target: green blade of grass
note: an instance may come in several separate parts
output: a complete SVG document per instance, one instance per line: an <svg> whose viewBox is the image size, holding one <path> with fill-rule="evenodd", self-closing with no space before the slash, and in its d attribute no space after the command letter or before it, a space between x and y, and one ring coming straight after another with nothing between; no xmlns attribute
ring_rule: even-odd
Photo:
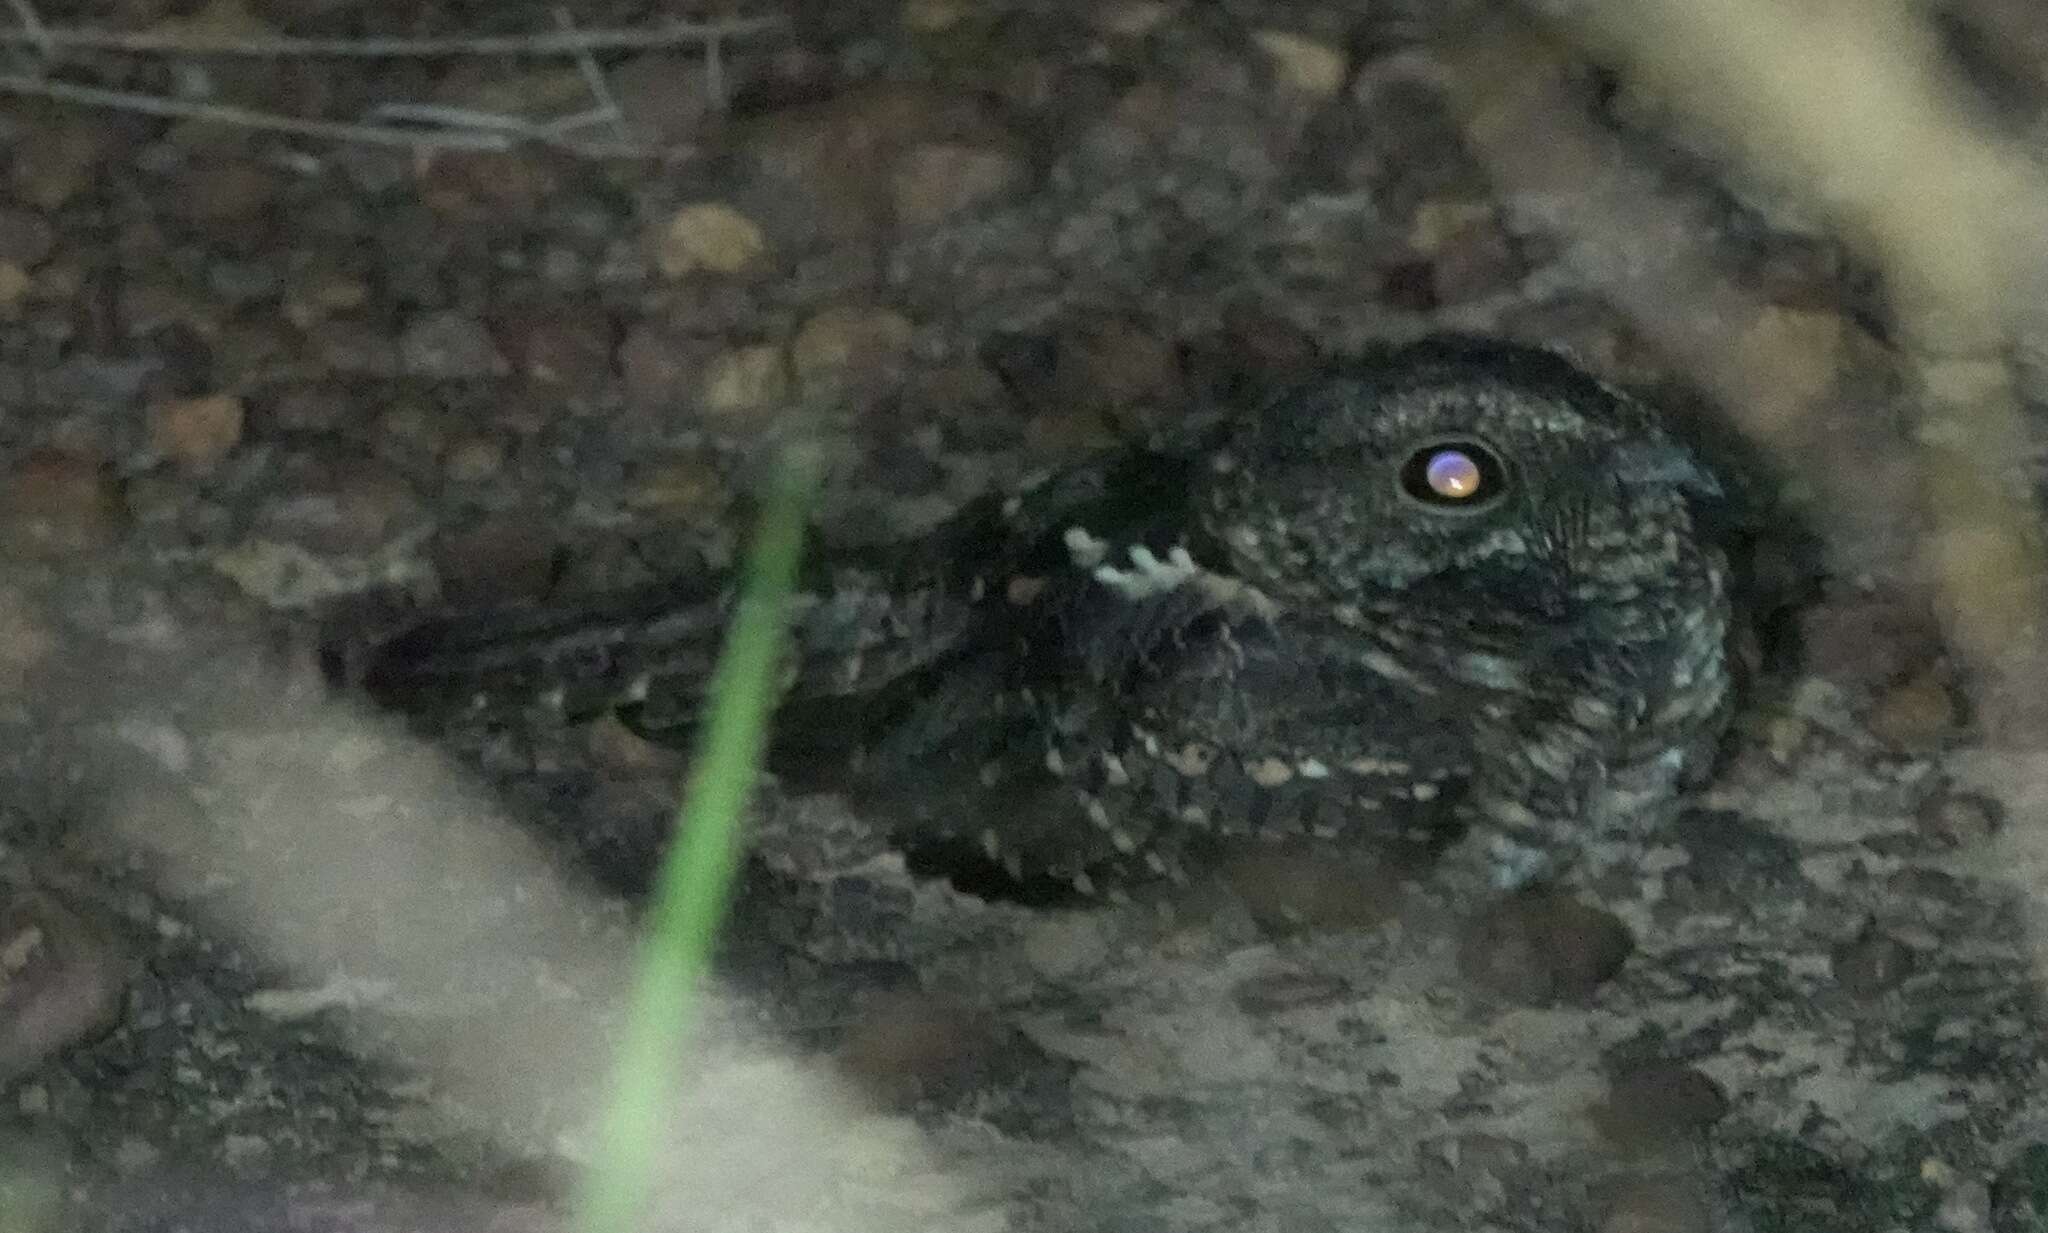
<svg viewBox="0 0 2048 1233"><path fill-rule="evenodd" d="M705 717L677 818L677 836L657 877L623 1043L593 1160L578 1200L578 1227L585 1233L627 1233L637 1226L651 1194L663 1108L674 1090L696 990L704 976L738 865L743 815L759 773L769 720L778 694L777 671L786 634L786 608L795 583L806 513L820 465L814 452L792 449L778 466L756 536L727 642L707 691Z"/></svg>

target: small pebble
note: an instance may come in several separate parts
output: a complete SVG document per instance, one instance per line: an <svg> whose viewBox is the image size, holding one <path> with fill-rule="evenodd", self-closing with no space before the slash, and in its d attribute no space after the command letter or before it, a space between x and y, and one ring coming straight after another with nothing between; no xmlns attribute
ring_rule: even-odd
<svg viewBox="0 0 2048 1233"><path fill-rule="evenodd" d="M1805 669L1847 688L1876 689L1903 677L1934 659L1940 652L1941 636L1931 613L1896 593L1843 591L1825 596L1819 601L1803 608L1798 615L1798 641Z"/></svg>
<svg viewBox="0 0 2048 1233"><path fill-rule="evenodd" d="M47 664L60 645L57 632L27 595L14 588L0 586L0 697L20 697L37 669Z"/></svg>
<svg viewBox="0 0 2048 1233"><path fill-rule="evenodd" d="M462 310L442 310L417 317L406 325L398 341L400 362L407 374L436 379L469 379L499 377L509 372L509 365L481 320Z"/></svg>
<svg viewBox="0 0 2048 1233"><path fill-rule="evenodd" d="M0 886L0 1083L21 1076L58 1052L104 1031L116 1020L127 975L126 964L107 935L44 893Z"/></svg>
<svg viewBox="0 0 2048 1233"><path fill-rule="evenodd" d="M1676 1176L1652 1176L1628 1179L1609 1196L1598 1227L1599 1233L1715 1233L1716 1223L1704 1189L1695 1178Z"/></svg>
<svg viewBox="0 0 2048 1233"><path fill-rule="evenodd" d="M1252 41L1271 62L1279 79L1287 88L1315 100L1332 99L1343 88L1348 76L1348 57L1343 48L1295 32L1276 29L1264 29L1252 34Z"/></svg>
<svg viewBox="0 0 2048 1233"><path fill-rule="evenodd" d="M147 414L152 446L188 473L205 474L215 469L234 449L242 438L246 415L242 398L225 393L158 401L150 405Z"/></svg>
<svg viewBox="0 0 2048 1233"><path fill-rule="evenodd" d="M1847 343L1843 316L1834 309L1767 304L1751 321L1733 345L1753 370L1770 373L1774 396L1788 406L1800 406L1818 399L1832 389L1843 366Z"/></svg>
<svg viewBox="0 0 2048 1233"><path fill-rule="evenodd" d="M666 518L681 521L699 520L723 507L727 497L726 480L711 459L699 454L681 454L651 459L635 471L625 495L625 503L633 509L658 511Z"/></svg>
<svg viewBox="0 0 2048 1233"><path fill-rule="evenodd" d="M374 459L350 455L306 457L292 460L284 466L276 498L257 515L260 531L310 551L348 555L368 552L385 545L393 534L419 516L421 500L402 472Z"/></svg>
<svg viewBox="0 0 2048 1233"><path fill-rule="evenodd" d="M730 349L714 356L707 367L698 391L698 405L708 414L718 417L735 417L768 409L782 402L789 393L789 369L784 349L766 343Z"/></svg>
<svg viewBox="0 0 2048 1233"><path fill-rule="evenodd" d="M336 375L353 377L392 378L401 375L400 351L396 339L365 323L350 321L328 321L308 333L307 344L318 369Z"/></svg>
<svg viewBox="0 0 2048 1233"><path fill-rule="evenodd" d="M667 277L678 278L699 271L721 274L735 274L761 264L767 256L767 242L759 225L730 205L712 202L687 205L673 213L661 229L655 245L655 267Z"/></svg>
<svg viewBox="0 0 2048 1233"><path fill-rule="evenodd" d="M686 765L686 757L676 750L650 741L630 729L610 712L584 726L584 738L587 747L598 764L611 772L634 776L676 774Z"/></svg>
<svg viewBox="0 0 2048 1233"><path fill-rule="evenodd" d="M704 367L714 353L715 343L680 335L656 322L641 322L629 327L614 356L629 405L645 413L668 414L687 404L701 381Z"/></svg>
<svg viewBox="0 0 2048 1233"><path fill-rule="evenodd" d="M21 556L59 558L102 549L116 541L127 518L119 487L102 463L74 454L43 452L31 454L18 462L0 481L0 552Z"/></svg>
<svg viewBox="0 0 2048 1233"><path fill-rule="evenodd" d="M1996 801L1979 792L1937 792L1922 805L1916 818L1920 833L1945 850L1977 848L1991 840L2003 826L2003 810Z"/></svg>
<svg viewBox="0 0 2048 1233"><path fill-rule="evenodd" d="M112 127L80 119L44 125L11 144L10 179L17 196L26 203L46 212L57 210L94 181L105 145L112 137Z"/></svg>
<svg viewBox="0 0 2048 1233"><path fill-rule="evenodd" d="M1014 193L1024 185L1028 170L1018 156L1002 149L942 142L918 144L901 154L889 179L896 223L907 228L927 227Z"/></svg>
<svg viewBox="0 0 2048 1233"><path fill-rule="evenodd" d="M1469 925L1458 953L1461 972L1478 986L1520 1004L1540 1006L1581 1001L1618 973L1633 950L1633 939L1626 925L1611 913L1580 903L1559 891L1538 889L1505 896Z"/></svg>
<svg viewBox="0 0 2048 1233"><path fill-rule="evenodd" d="M277 171L249 160L195 159L193 169L169 195L168 207L175 216L199 223L247 223L274 204L282 186Z"/></svg>
<svg viewBox="0 0 2048 1233"><path fill-rule="evenodd" d="M19 264L0 260L0 314L9 319L18 319L25 303L35 286L35 281Z"/></svg>
<svg viewBox="0 0 2048 1233"><path fill-rule="evenodd" d="M438 536L429 551L446 601L460 607L490 606L544 596L553 581L556 564L556 531L551 521L536 513L494 514L473 526Z"/></svg>
<svg viewBox="0 0 2048 1233"><path fill-rule="evenodd" d="M1089 19L1094 26L1105 33L1126 38L1141 37L1149 33L1172 15L1175 6L1163 0L1111 0L1111 2L1098 5L1089 10Z"/></svg>
<svg viewBox="0 0 2048 1233"><path fill-rule="evenodd" d="M342 388L336 385L322 384L294 384L278 391L268 417L271 424L283 431L310 433L331 432L348 421L355 412L355 405Z"/></svg>
<svg viewBox="0 0 2048 1233"><path fill-rule="evenodd" d="M1895 752L1907 754L1925 754L1938 750L1955 734L1961 722L1961 715L1952 691L1935 668L1929 667L1892 686L1878 700L1869 717L1870 731L1881 743Z"/></svg>
<svg viewBox="0 0 2048 1233"><path fill-rule="evenodd" d="M949 1000L920 993L902 993L881 998L860 1017L836 1053L837 1066L879 1105L900 1109L935 1096L958 1095L984 1082L1005 1053L1013 1052L1012 1033L984 1014Z"/></svg>
<svg viewBox="0 0 2048 1233"><path fill-rule="evenodd" d="M355 271L324 264L315 264L292 272L287 278L281 304L282 313L292 324L304 330L310 330L330 317L359 310L370 302L371 286L363 275Z"/></svg>
<svg viewBox="0 0 2048 1233"><path fill-rule="evenodd" d="M472 436L457 440L449 448L443 459L443 473L452 481L459 483L476 483L496 475L503 469L507 454L505 442L500 438L493 436Z"/></svg>
<svg viewBox="0 0 2048 1233"><path fill-rule="evenodd" d="M1898 987L1913 971L1916 965L1913 951L1898 939L1875 929L1867 929L1856 938L1835 948L1830 957L1831 971L1836 981L1850 996L1860 1000L1872 1000Z"/></svg>
<svg viewBox="0 0 2048 1233"><path fill-rule="evenodd" d="M1225 863L1220 870L1223 882L1263 928L1275 932L1373 927L1392 919L1405 899L1399 879L1391 869L1359 859L1346 859L1319 848L1274 848L1250 851Z"/></svg>
<svg viewBox="0 0 2048 1233"><path fill-rule="evenodd" d="M1432 298L1437 305L1454 305L1504 292L1513 287L1522 274L1521 264L1510 237L1497 221L1490 217L1457 230L1444 240L1430 263Z"/></svg>
<svg viewBox="0 0 2048 1233"><path fill-rule="evenodd" d="M549 310L504 329L506 348L517 371L534 382L580 389L603 385L611 379L615 337L611 320L600 304L580 302L551 306Z"/></svg>
<svg viewBox="0 0 2048 1233"><path fill-rule="evenodd" d="M1596 1127L1607 1140L1624 1150L1653 1150L1692 1138L1725 1116L1730 1104L1717 1082L1696 1068L1669 1062L1652 1062L1620 1071L1610 1078L1607 1097L1588 1111Z"/></svg>
<svg viewBox="0 0 2048 1233"><path fill-rule="evenodd" d="M861 305L842 305L820 311L800 327L790 345L791 362L797 380L808 394L842 384L866 388L890 385L900 380L914 334L913 325L900 314L884 308Z"/></svg>
<svg viewBox="0 0 2048 1233"><path fill-rule="evenodd" d="M643 140L664 144L685 141L700 131L710 117L712 98L701 57L678 52L653 52L630 57L609 70L607 79L624 125Z"/></svg>
<svg viewBox="0 0 2048 1233"><path fill-rule="evenodd" d="M40 264L50 255L56 244L56 230L40 212L0 205L0 262L30 269Z"/></svg>

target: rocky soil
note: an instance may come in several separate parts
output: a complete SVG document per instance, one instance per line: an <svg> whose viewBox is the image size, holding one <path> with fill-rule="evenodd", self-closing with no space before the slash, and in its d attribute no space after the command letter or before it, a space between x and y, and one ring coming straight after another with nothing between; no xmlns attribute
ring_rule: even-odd
<svg viewBox="0 0 2048 1233"><path fill-rule="evenodd" d="M709 1038L740 1058L797 1059L827 1077L811 1105L709 1100L677 1119L764 1146L695 1176L664 1209L680 1227L873 1227L1061 1230L2014 1231L2048 1226L2048 1099L2022 896L1993 855L2039 760L1983 747L1954 662L1885 539L1818 544L1799 530L1813 486L1741 449L1679 367L1608 303L1482 164L1428 72L1469 5L795 0L746 10L778 21L719 44L605 51L595 61L617 116L499 151L388 147L11 96L0 110L0 1073L1 1209L64 1228L363 1229L558 1228L573 1143L518 1122L557 1076L523 1075L502 1026L599 1002L623 956L681 767L614 724L419 742L325 691L312 660L326 631L382 629L423 608L543 600L719 570L734 558L757 465L788 438L824 440L833 463L816 534L834 546L899 538L1058 463L1142 437L1252 371L1447 327L1549 344L1664 405L1732 475L1728 535L1745 563L1747 702L1716 780L1595 884L1479 905L1359 879L1340 861L1274 859L1166 904L1056 911L970 895L908 869L833 802L769 795L775 859L749 871ZM1701 210L1704 237L1812 384L1890 433L1905 407L1881 287L1834 237L1768 195L1728 186L1640 100L1590 68L1577 77L1584 114ZM333 59L68 53L53 67L17 47L23 74L348 121L403 103L540 122L593 107L588 67L566 58ZM348 36L557 30L546 6L319 0L43 4L49 27ZM641 28L675 15L599 0L569 10L576 29ZM815 1198L809 1171L862 1197Z"/></svg>

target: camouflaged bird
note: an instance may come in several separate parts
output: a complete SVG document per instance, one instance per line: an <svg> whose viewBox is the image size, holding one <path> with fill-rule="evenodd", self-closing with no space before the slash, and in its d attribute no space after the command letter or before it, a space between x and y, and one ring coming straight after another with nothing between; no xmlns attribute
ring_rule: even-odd
<svg viewBox="0 0 2048 1233"><path fill-rule="evenodd" d="M1435 339L1392 352L1330 364L1253 407L1231 409L1155 449L1067 472L1019 496L979 503L926 539L858 559L813 561L793 612L793 648L770 758L776 771L803 784L840 790L911 842L965 842L1020 877L1049 878L1086 890L1187 873L1237 843L1290 835L1385 851L1433 852L1469 822L1505 839L1502 881L1522 877L1521 856L1625 826L1662 801L1713 742L1726 697L1724 560L1697 536L1690 501L1716 486L1644 409L1547 352L1467 339ZM589 612L450 616L401 635L370 660L364 681L384 703L420 714L526 714L537 702L574 718L614 709L657 740L688 732L733 598L715 584L649 590Z"/></svg>

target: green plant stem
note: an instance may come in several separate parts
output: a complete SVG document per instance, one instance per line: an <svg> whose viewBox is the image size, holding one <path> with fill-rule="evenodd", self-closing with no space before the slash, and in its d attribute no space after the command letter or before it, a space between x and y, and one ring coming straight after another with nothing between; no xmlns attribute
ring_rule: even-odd
<svg viewBox="0 0 2048 1233"><path fill-rule="evenodd" d="M752 550L728 639L707 691L706 717L678 814L675 840L656 881L626 1031L598 1141L598 1152L580 1194L578 1227L585 1233L628 1233L638 1225L650 1195L661 1137L662 1111L675 1090L696 993L708 967L739 859L744 815L759 772L778 689L777 671L786 635L786 610L794 587L805 519L820 464L814 453L792 449L779 465Z"/></svg>

